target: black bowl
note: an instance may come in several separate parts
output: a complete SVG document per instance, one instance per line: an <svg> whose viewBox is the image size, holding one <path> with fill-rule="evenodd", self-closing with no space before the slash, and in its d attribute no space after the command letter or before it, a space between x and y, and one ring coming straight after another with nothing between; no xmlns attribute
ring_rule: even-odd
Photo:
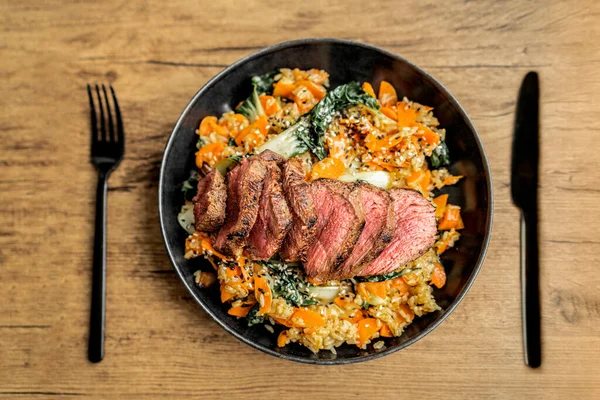
<svg viewBox="0 0 600 400"><path fill-rule="evenodd" d="M429 74L397 55L365 44L345 40L329 39L305 39L278 44L259 51L235 63L217 75L195 94L177 122L166 146L160 172L159 193L159 211L162 232L169 256L179 276L192 296L207 313L228 332L245 343L274 356L300 362L316 364L343 364L370 360L389 354L408 346L425 336L441 323L458 305L474 281L484 260L490 236L492 217L492 194L490 170L482 144L476 130L466 113L453 96ZM324 69L331 74L331 87L354 80L371 82L376 89L381 80L389 81L397 90L399 97L406 96L412 100L433 107L442 127L447 129L447 142L453 163L450 168L451 172L465 176L457 185L442 190L450 195L450 203L461 205L465 227L457 247L445 252L442 257L447 274L447 284L442 290L435 289L435 297L442 310L416 319L399 338L386 339L385 349L377 350L370 347L366 350L346 345L337 349L337 355L325 350L315 354L300 345L292 344L282 348L276 346L276 335L267 332L263 325L248 327L245 322L227 314L227 309L220 301L217 290L201 290L195 285L193 273L200 268L211 269L202 259L185 260L183 256L186 233L179 225L176 218L183 201L181 187L194 165L196 131L202 118L209 115L219 115L230 110L251 93L250 77L284 67L305 69L314 68Z"/></svg>

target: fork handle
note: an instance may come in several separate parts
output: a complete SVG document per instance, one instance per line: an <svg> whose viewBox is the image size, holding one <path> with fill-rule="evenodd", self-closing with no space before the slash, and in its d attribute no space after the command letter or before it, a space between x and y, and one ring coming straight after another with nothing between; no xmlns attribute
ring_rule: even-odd
<svg viewBox="0 0 600 400"><path fill-rule="evenodd" d="M107 174L100 172L98 179L96 206L95 235L94 241L92 294L89 338L88 357L89 361L96 363L101 361L104 356L105 322L106 300L106 214L107 192Z"/></svg>

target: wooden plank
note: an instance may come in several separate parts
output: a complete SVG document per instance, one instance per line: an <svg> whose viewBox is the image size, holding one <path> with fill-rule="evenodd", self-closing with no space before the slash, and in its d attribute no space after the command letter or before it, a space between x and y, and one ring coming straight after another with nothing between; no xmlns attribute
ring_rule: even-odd
<svg viewBox="0 0 600 400"><path fill-rule="evenodd" d="M442 4L416 1L375 3L306 1L301 3L150 1L146 2L1 2L0 79L4 93L0 102L0 398L211 398L404 397L434 398L449 393L456 398L600 398L600 323L598 214L600 157L597 148L600 77L600 6L592 0L535 2L449 1ZM316 36L345 37L371 43L397 53L425 68L448 87L470 114L481 135L492 166L496 204L492 240L485 265L468 296L448 320L425 339L394 355L364 364L324 368L290 363L259 353L228 335L204 314L179 283L164 252L157 219L157 178L162 152L172 126L192 95L211 77L232 62L264 46L290 39ZM518 261L518 213L509 200L510 151L516 94L523 75L533 68L540 73L542 85L541 255L544 364L539 371L528 370L522 363ZM118 92L127 127L127 157L111 178L109 198L107 358L99 365L88 364L86 356L89 304L95 173L88 161L88 111L84 85L89 82L113 82Z"/></svg>

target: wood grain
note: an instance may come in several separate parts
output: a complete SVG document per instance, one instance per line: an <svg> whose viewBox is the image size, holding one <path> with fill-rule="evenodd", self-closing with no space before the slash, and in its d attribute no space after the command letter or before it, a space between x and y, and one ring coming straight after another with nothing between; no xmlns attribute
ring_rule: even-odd
<svg viewBox="0 0 600 400"><path fill-rule="evenodd" d="M0 86L0 205L0 398L241 398L403 398L508 398L548 399L600 397L600 242L598 238L600 187L599 121L600 59L600 7L597 1L445 1L329 2L219 1L9 1L0 3ZM225 333L194 303L172 271L160 238L157 216L157 176L163 149L174 122L197 89L228 64L266 45L290 39L315 36L340 37L368 42L398 53L426 69L447 86L469 112L483 139L492 167L496 204L492 239L485 265L466 299L446 322L423 340L394 355L364 364L321 368L282 361L253 350ZM510 148L516 96L521 79L528 70L538 70L542 83L541 268L543 328L543 367L529 370L522 361L518 259L518 212L510 203L509 179ZM110 179L108 243L108 316L105 361L93 366L86 359L90 290L95 172L88 160L88 111L84 88L87 82L113 82L124 113L128 142L126 158Z"/></svg>

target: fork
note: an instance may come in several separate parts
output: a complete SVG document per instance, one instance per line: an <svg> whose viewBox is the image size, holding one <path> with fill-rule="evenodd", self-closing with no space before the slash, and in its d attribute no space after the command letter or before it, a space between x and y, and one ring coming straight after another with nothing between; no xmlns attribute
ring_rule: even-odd
<svg viewBox="0 0 600 400"><path fill-rule="evenodd" d="M115 122L113 120L109 99L105 85L99 86L95 85L96 102L99 110L99 116L96 111L92 87L88 83L87 88L91 114L91 161L98 171L98 176L93 264L93 275L88 358L92 363L100 362L104 356L106 288L106 221L107 183L110 173L116 168L123 157L124 151L124 130L119 105L112 85L109 86L114 106ZM103 104L103 100L106 108L106 115Z"/></svg>

